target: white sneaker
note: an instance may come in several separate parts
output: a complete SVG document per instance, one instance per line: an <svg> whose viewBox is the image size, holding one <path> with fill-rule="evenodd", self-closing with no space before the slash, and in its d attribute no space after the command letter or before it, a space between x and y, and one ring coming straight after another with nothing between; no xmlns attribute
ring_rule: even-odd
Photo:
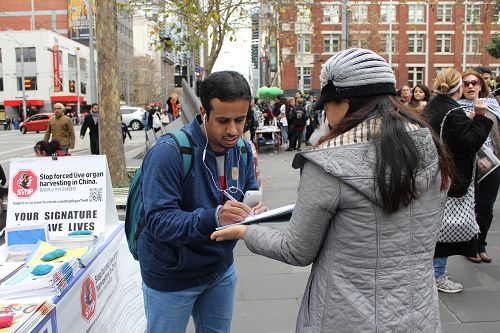
<svg viewBox="0 0 500 333"><path fill-rule="evenodd" d="M444 276L437 278L436 279L436 284L438 291L444 292L447 293L457 293L463 291L463 286L459 283L454 282L449 279L448 275L444 275Z"/></svg>

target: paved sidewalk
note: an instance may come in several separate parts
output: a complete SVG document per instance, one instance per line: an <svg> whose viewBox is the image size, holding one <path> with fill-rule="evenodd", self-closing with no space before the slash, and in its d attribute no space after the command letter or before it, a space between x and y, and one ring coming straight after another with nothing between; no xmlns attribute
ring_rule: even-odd
<svg viewBox="0 0 500 333"><path fill-rule="evenodd" d="M309 273L309 267L304 268L290 266L283 263L252 254L245 246L243 242L239 242L236 251L236 264L239 275L232 332L241 333L288 333L294 332L297 312ZM439 294L441 317L443 332L456 333L466 332L483 333L500 332L500 206L495 207L495 218L488 236L488 250L494 261L489 264L474 264L461 257L451 257L447 268L453 279L464 285L464 292L456 294ZM290 168L294 153L281 150L278 154L270 148L264 147L259 156L259 160L264 186L264 200L270 208L275 208L295 201L299 179L299 171ZM187 332L194 332L191 324Z"/></svg>

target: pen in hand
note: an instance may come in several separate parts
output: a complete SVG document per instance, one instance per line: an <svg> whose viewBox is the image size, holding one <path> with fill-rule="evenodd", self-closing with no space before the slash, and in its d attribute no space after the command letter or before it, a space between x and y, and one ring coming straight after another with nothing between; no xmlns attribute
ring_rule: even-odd
<svg viewBox="0 0 500 333"><path fill-rule="evenodd" d="M229 200L234 201L238 201L228 193L227 190L224 190L223 193Z"/></svg>

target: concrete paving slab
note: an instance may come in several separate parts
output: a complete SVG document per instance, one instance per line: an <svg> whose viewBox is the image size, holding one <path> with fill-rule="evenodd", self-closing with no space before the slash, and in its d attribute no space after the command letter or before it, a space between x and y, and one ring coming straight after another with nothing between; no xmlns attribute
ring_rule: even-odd
<svg viewBox="0 0 500 333"><path fill-rule="evenodd" d="M500 290L500 282L497 277L491 275L479 270L480 266L485 264L475 264L475 266L455 267L450 267L447 269L450 276L451 280L461 283L464 287L464 290L471 291L477 291Z"/></svg>
<svg viewBox="0 0 500 333"><path fill-rule="evenodd" d="M452 312L447 307L440 299L439 301L440 315L441 323L444 324L453 324L460 323L460 322Z"/></svg>
<svg viewBox="0 0 500 333"><path fill-rule="evenodd" d="M299 300L287 299L289 300L268 300L246 301L236 301L234 315L238 319L233 321L232 332L243 333L254 333L258 332L267 333L291 333L295 332L295 326L299 305Z"/></svg>
<svg viewBox="0 0 500 333"><path fill-rule="evenodd" d="M456 294L440 294L440 299L446 306L457 318L462 323L487 322L496 322L498 329L494 332L500 332L499 310L498 306L500 298L500 290L494 291L481 291L465 289L463 292Z"/></svg>
<svg viewBox="0 0 500 333"><path fill-rule="evenodd" d="M442 325L442 333L470 333L472 332L477 333L495 333L500 331L499 328L498 322L494 322L490 323L486 322L484 323L462 324L448 324L446 323Z"/></svg>
<svg viewBox="0 0 500 333"><path fill-rule="evenodd" d="M241 301L258 300L268 300L297 299L301 299L303 295L309 275L306 271L302 273L268 274L264 275L248 274L239 274L238 278L238 282L236 290L236 298Z"/></svg>
<svg viewBox="0 0 500 333"><path fill-rule="evenodd" d="M251 256L242 256L236 258L237 269L239 274L257 274L261 275L270 274L275 274L292 273L291 266L275 260L272 260L262 256L253 255Z"/></svg>

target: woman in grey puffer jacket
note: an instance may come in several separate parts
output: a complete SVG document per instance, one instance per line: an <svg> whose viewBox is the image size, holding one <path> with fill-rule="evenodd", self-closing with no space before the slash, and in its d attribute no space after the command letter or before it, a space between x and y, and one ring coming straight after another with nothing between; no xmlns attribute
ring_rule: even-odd
<svg viewBox="0 0 500 333"><path fill-rule="evenodd" d="M298 198L289 224L284 231L258 225L230 227L212 234L214 240L243 239L251 251L289 264L303 266L313 263L310 277L301 303L296 328L296 332L441 332L439 309L432 262L434 249L441 221L440 216L451 174L450 160L425 124L395 99L395 79L391 69L384 59L371 51L362 49L349 49L335 54L324 66L320 77L324 85L316 108L324 108L333 131L320 140L319 149L296 155L293 166L302 170Z"/></svg>

